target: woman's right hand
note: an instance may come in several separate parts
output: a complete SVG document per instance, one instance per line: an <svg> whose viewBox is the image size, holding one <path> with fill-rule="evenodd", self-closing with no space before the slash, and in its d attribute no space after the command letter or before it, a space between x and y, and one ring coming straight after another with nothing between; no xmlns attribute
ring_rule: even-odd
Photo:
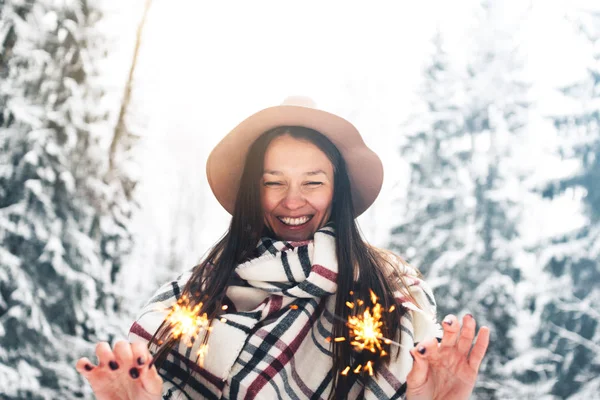
<svg viewBox="0 0 600 400"><path fill-rule="evenodd" d="M88 358L80 358L76 365L77 371L87 379L93 390L97 400L156 400L162 398L162 387L163 383L155 367L151 362L153 358L144 343L131 343L124 341L120 341L115 344L113 351L107 342L99 342L96 347L96 354L99 362L97 366L93 365Z"/></svg>

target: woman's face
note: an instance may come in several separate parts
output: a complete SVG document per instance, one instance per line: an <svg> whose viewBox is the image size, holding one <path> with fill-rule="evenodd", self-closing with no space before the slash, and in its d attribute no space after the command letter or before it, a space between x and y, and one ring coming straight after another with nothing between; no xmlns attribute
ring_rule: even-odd
<svg viewBox="0 0 600 400"><path fill-rule="evenodd" d="M328 222L331 212L334 184L334 175L333 166L325 154L316 146L308 141L296 139L288 135L283 135L274 139L269 145L265 154L263 173L261 184L261 200L265 225L271 229L279 239L291 241L299 241L311 239L316 231Z"/></svg>

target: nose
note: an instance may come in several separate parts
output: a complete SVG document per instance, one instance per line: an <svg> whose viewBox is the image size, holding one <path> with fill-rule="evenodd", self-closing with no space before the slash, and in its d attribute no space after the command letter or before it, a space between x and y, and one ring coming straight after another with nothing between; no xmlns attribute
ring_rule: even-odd
<svg viewBox="0 0 600 400"><path fill-rule="evenodd" d="M282 205L286 208L290 210L294 210L298 209L302 207L306 204L306 200L303 194L299 188L290 188L286 193L286 195L283 200Z"/></svg>

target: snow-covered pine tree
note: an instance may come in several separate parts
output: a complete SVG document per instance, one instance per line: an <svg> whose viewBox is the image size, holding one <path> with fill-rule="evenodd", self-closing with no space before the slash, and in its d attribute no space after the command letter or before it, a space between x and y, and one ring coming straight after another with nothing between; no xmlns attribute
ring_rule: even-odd
<svg viewBox="0 0 600 400"><path fill-rule="evenodd" d="M589 43L591 51L590 64L586 66L587 76L574 84L560 89L565 114L552 116L557 129L558 141L556 156L560 161L560 174L539 185L538 189L542 198L552 203L557 215L567 200L579 202L583 221L574 227L571 221L564 221L565 231L540 243L538 247L539 261L547 275L543 278L546 284L537 297L531 299L531 308L539 318L539 326L532 338L532 357L535 361L524 373L535 384L546 394L559 398L580 399L596 398L600 391L600 267L600 11L576 12L572 20Z"/></svg>
<svg viewBox="0 0 600 400"><path fill-rule="evenodd" d="M523 209L519 202L524 190L520 183L521 175L515 149L528 121L527 86L523 82L522 69L517 60L515 40L501 13L489 2L483 2L478 22L470 36L473 40L466 72L459 86L454 75L445 82L439 78L447 68L448 62L441 62L441 55L434 59L427 73L429 79L423 96L429 95L424 127L409 138L401 157L410 159L412 172L407 201L406 219L394 232L392 241L397 249L407 251L410 260L420 267L435 290L440 316L450 313L461 315L469 312L492 330L492 339L475 392L478 398L489 399L498 398L498 393L505 383L502 366L514 356L514 345L508 331L514 326L517 313L513 287L521 277L514 257L522 251L518 243L518 222ZM435 75L429 71L441 71Z"/></svg>
<svg viewBox="0 0 600 400"><path fill-rule="evenodd" d="M440 272L430 273L431 269L444 268L443 263L437 262L444 253L448 258L464 248L463 235L456 234L464 227L470 204L469 191L464 189L471 184L465 165L465 152L461 151L460 144L464 139L462 104L464 100L464 80L451 63L443 42L442 33L438 30L433 40L433 54L424 72L424 81L419 93L421 103L411 119L404 128L403 143L400 150L401 156L410 166L410 179L405 197L399 209L404 216L402 221L393 229L390 246L406 257L424 273L431 277L444 275Z"/></svg>
<svg viewBox="0 0 600 400"><path fill-rule="evenodd" d="M502 3L482 0L479 21L473 34L475 40L468 65L467 99L465 132L471 137L471 158L469 167L474 186L475 213L471 218L476 233L473 237L472 252L458 264L455 276L465 285L462 291L453 293L460 299L465 310L471 310L481 324L490 326L493 335L476 393L482 398L502 398L503 388L514 383L509 381L502 367L516 355L514 339L510 332L517 322L518 309L515 297L515 286L521 279L519 256L528 251L521 246L519 227L524 210L523 201L527 193L523 183L526 173L522 168L522 159L528 155L522 149L529 119L528 84L525 83L523 63L519 54L518 42L519 28L528 11L519 9L507 14Z"/></svg>
<svg viewBox="0 0 600 400"><path fill-rule="evenodd" d="M102 91L96 78L95 64L104 52L102 40L94 31L94 24L101 16L95 6L86 0L70 1L35 0L25 1L5 0L0 9L0 160L0 391L1 398L12 399L21 398L44 399L92 397L74 368L75 360L84 355L93 356L93 343L123 334L118 318L119 296L113 292L113 281L132 242L127 227L131 212L126 174L116 174L109 182L105 177L108 165L108 148L99 144L112 134L107 122L108 111L101 108Z"/></svg>

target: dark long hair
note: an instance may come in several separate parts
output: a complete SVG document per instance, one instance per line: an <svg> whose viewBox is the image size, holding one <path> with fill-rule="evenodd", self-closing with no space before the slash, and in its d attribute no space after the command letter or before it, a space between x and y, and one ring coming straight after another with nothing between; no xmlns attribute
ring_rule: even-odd
<svg viewBox="0 0 600 400"><path fill-rule="evenodd" d="M181 294L189 300L190 308L202 302L200 313L206 313L210 320L218 317L225 300L226 290L237 266L251 258L255 252L257 244L265 230L260 194L260 187L266 150L273 139L286 134L298 139L311 142L324 152L334 167L334 192L330 221L335 227L335 237L338 266L338 285L335 312L341 319L334 319L332 337L349 337L349 331L345 323L352 311L359 312L370 304L370 289L376 294L382 307L387 310L396 303L393 292L401 291L410 297L410 292L390 257L395 257L371 246L364 241L355 222L351 188L345 162L337 147L325 136L314 130L304 127L290 126L275 128L261 135L249 149L240 183L233 214L228 231L216 244L201 263L195 267ZM383 358L365 351L358 353L353 351L350 340L338 342L331 341L333 362L331 398L341 399L346 397L349 390L359 376L354 374L340 375L346 366L355 366L371 359L376 370L380 362L389 362L389 356ZM171 327L164 321L150 342L148 347L162 345L155 355L155 363L158 369L177 342L171 335ZM406 310L398 304L394 311L384 313L384 337L397 339L402 315ZM352 310L345 304L357 299L365 300L364 306ZM208 333L203 339L206 344ZM385 345L389 355L389 345Z"/></svg>

